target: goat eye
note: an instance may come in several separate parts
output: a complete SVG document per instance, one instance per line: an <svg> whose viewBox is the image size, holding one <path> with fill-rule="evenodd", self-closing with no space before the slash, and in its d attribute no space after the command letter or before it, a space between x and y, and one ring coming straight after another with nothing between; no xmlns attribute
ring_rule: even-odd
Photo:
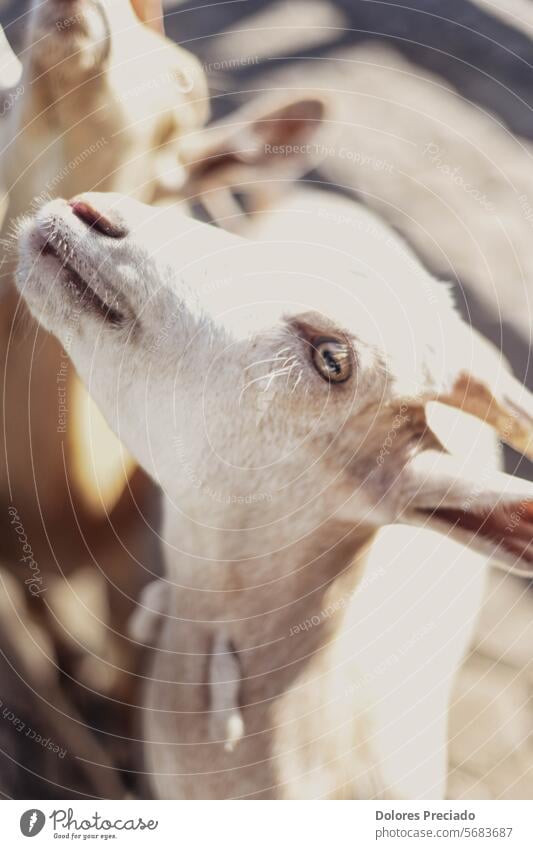
<svg viewBox="0 0 533 849"><path fill-rule="evenodd" d="M313 362L315 367L321 376L326 380L337 383L344 382L351 376L353 367L352 359L350 349L347 343L334 339L322 339L315 342L313 346Z"/></svg>

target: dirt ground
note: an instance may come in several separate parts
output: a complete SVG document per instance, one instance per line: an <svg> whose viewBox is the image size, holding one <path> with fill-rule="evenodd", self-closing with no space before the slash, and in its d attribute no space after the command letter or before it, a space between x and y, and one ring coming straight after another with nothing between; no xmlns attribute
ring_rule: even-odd
<svg viewBox="0 0 533 849"><path fill-rule="evenodd" d="M331 144L322 153L322 164L307 178L356 197L380 212L405 237L425 263L442 278L453 282L462 313L500 348L522 380L533 387L530 359L533 303L533 5L527 0L412 0L407 4L398 0L247 0L206 4L201 0L166 3L168 33L201 58L211 79L214 116L225 115L236 104L267 88L321 89L334 94L337 107L331 126ZM530 733L532 723L531 594L525 582L495 574L480 628L477 644L460 677L451 718L452 761L450 796L533 798ZM8 775L6 795L44 795L58 781L55 773L37 788L13 766L28 755L19 747L24 735L9 733L0 721L0 746ZM17 44L24 21L24 2L0 2L0 20L13 44ZM66 778L89 795L98 795L98 775ZM508 468L533 477L531 466L508 453ZM91 720L99 729L98 706L91 705Z"/></svg>

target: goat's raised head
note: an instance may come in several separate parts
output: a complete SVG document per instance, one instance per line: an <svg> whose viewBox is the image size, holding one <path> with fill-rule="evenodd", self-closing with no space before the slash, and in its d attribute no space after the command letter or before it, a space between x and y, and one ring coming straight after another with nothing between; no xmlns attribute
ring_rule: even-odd
<svg viewBox="0 0 533 849"><path fill-rule="evenodd" d="M359 261L343 261L336 253L302 244L260 245L196 222L169 209L155 209L117 195L86 195L71 202L55 201L45 206L21 229L18 286L36 317L61 340L116 433L185 512L197 511L200 522L246 530L288 520L304 537L331 522L347 531L357 526L370 531L393 521L426 525L450 534L513 567L528 571L533 565L533 486L504 474L468 473L463 460L450 454L432 427L429 411L437 405L462 408L489 422L505 441L531 456L532 398L507 372L497 356L459 319L446 286L433 280L402 244L386 238L376 224L366 228Z"/></svg>
<svg viewBox="0 0 533 849"><path fill-rule="evenodd" d="M161 2L148 0L114 0L110 3L105 0L32 0L29 15L29 32L33 63L44 71L50 70L57 65L60 73L63 62L68 61L68 70L71 74L77 67L93 73L98 71L105 60L109 57L113 37L119 37L121 29L125 31L141 21L156 32L163 33Z"/></svg>
<svg viewBox="0 0 533 849"><path fill-rule="evenodd" d="M167 39L164 34L162 0L47 0L33 0L30 13L25 54L32 67L32 78L52 80L57 99L74 89L80 97L79 86L88 80L99 81L102 87L114 88L119 95L126 110L133 104L142 119L147 109L142 104L151 103L160 108L171 100L175 113L180 115L181 128L191 129L204 124L208 109L206 74L193 54ZM168 135L173 130L169 124ZM88 96L84 89L83 98Z"/></svg>

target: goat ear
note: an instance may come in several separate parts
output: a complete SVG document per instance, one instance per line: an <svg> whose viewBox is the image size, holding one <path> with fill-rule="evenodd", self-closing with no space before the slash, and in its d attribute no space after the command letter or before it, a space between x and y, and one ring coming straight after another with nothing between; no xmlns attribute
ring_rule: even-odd
<svg viewBox="0 0 533 849"><path fill-rule="evenodd" d="M164 34L164 22L162 0L131 0L131 4L138 18L150 28L161 34Z"/></svg>
<svg viewBox="0 0 533 849"><path fill-rule="evenodd" d="M325 120L330 108L329 101L321 94L308 93L302 96L266 96L238 110L222 121L214 124L184 143L181 156L189 174L187 187L189 196L202 196L202 202L209 207L209 194L220 196L221 191L229 192L233 189L247 196L249 210L261 208L273 192L273 177L278 181L278 186L286 180L294 180L318 163L323 157L325 148L317 143L318 134L324 130Z"/></svg>
<svg viewBox="0 0 533 849"><path fill-rule="evenodd" d="M436 450L423 451L407 463L395 485L399 487L402 509L398 521L431 528L451 537L488 556L514 571L531 576L533 572L533 484L500 472L482 471L475 474L467 470L464 460Z"/></svg>
<svg viewBox="0 0 533 849"><path fill-rule="evenodd" d="M446 388L439 394L438 400L467 412L493 427L503 442L533 460L533 394L511 375L501 354L475 331L460 321L454 341L457 359L457 366L448 379Z"/></svg>

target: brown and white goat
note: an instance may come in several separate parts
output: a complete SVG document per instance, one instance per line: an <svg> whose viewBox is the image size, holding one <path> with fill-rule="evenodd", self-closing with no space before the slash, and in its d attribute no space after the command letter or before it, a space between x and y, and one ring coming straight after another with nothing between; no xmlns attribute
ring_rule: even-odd
<svg viewBox="0 0 533 849"><path fill-rule="evenodd" d="M145 685L145 753L156 795L167 798L441 797L445 792L448 706L455 673L466 652L481 599L488 557L529 574L533 565L533 485L497 471L493 441L468 413L485 421L502 439L531 457L532 397L510 376L494 352L459 319L446 286L432 279L396 235L360 206L350 205L350 250L343 252L312 236L310 209L300 208L298 239L285 226L282 238L250 242L167 209L155 209L116 195L88 195L69 203L59 199L41 208L20 230L18 286L35 317L63 343L76 313L70 351L74 365L115 433L164 492L165 577L146 591L133 633L152 650Z"/></svg>

